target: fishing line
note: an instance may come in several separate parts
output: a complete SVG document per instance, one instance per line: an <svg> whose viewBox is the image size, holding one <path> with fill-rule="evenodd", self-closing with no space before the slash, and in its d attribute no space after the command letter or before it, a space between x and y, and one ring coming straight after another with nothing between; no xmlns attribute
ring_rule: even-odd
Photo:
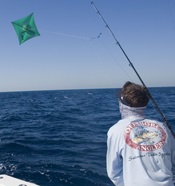
<svg viewBox="0 0 175 186"><path fill-rule="evenodd" d="M116 45L118 45L124 55L129 63L130 67L132 67L132 68L136 74L143 86L145 87L147 94L152 101L155 107L159 113L162 118L162 119L167 126L170 130L174 138L175 138L175 134L171 128L171 127L168 122L166 118L160 109L150 92L140 76L134 66L133 63L132 63L124 50L117 39L109 26L97 8L94 3L95 2L91 2L92 5L97 13L105 24L106 28L107 28L114 39L116 43Z"/></svg>
<svg viewBox="0 0 175 186"><path fill-rule="evenodd" d="M99 52L99 46L106 51L107 51L112 58L115 62L117 61L117 63L116 63L120 68L121 69L123 70L124 74L126 74L126 76L130 79L131 79L128 74L124 69L120 63L119 62L117 58L113 55L111 50L110 49L105 43L103 39L104 31L99 34L100 37L98 37L98 36L92 39L90 43L93 45L91 46L93 49L95 53L96 54L98 54L98 55L96 55L99 59L96 60L100 61L104 61L104 59L102 55L100 55L99 54L98 50ZM121 91L121 89L119 88L113 88L115 87L113 83L111 81L111 71L107 71L106 64L102 63L100 63L101 68L99 69L104 69L106 70L102 73L106 73L103 75L107 78L104 79L108 80L106 82L110 85L108 86L112 87L111 91L113 95L119 94L117 93ZM115 104L117 109L117 107L118 103L116 99ZM98 47L97 45L96 47L95 43L97 43L100 42ZM101 47L102 46L104 47Z"/></svg>
<svg viewBox="0 0 175 186"><path fill-rule="evenodd" d="M109 48L109 46L108 48L106 44L104 44L105 43L101 40L99 41L103 42L103 47L104 45L105 50L108 51L108 52L112 57L115 62L117 62L117 64L122 70L128 78L129 79L132 81L132 79L127 72L120 63L118 59L117 59L115 55L113 55L113 54Z"/></svg>
<svg viewBox="0 0 175 186"><path fill-rule="evenodd" d="M116 64L122 69L124 73L128 78L128 79L132 80L132 79L126 71L122 66L116 57L116 56L113 55L113 54L107 45L103 42L103 38L104 38L103 36L105 32L106 28L104 28L99 34L97 37L91 37L92 48L93 48L96 53L98 53L97 51L97 47L95 47L94 42L97 40L101 42L101 44L104 48L110 55L111 56L112 56L114 61L118 63ZM105 65L104 68L106 68ZM108 81L111 82L111 81L112 80Z"/></svg>
<svg viewBox="0 0 175 186"><path fill-rule="evenodd" d="M91 40L93 38L89 38L75 35L63 33L50 31L42 31L44 32L52 34L61 35L61 36L70 37L74 38L87 40Z"/></svg>

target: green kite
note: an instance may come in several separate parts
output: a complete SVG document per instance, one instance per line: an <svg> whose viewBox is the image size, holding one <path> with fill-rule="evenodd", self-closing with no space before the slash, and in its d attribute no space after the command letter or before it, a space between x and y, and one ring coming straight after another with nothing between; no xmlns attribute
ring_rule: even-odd
<svg viewBox="0 0 175 186"><path fill-rule="evenodd" d="M34 18L33 13L27 16L12 22L14 28L18 37L19 43L20 44L21 44L30 39L37 36L40 36L40 34L37 29Z"/></svg>

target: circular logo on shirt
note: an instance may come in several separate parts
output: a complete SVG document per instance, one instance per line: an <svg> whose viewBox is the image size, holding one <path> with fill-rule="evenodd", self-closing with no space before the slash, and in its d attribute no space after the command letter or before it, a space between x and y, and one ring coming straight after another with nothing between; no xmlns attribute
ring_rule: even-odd
<svg viewBox="0 0 175 186"><path fill-rule="evenodd" d="M151 122L141 121L139 122L133 122L126 127L125 134L125 142L131 147L138 150L143 151L153 151L159 149L165 144L166 138L166 133L162 127L161 128L158 124Z"/></svg>

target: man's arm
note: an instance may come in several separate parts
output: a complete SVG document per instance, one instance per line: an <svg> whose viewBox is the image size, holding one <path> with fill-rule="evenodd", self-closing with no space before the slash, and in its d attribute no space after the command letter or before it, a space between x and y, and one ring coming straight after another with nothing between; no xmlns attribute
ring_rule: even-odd
<svg viewBox="0 0 175 186"><path fill-rule="evenodd" d="M173 179L174 185L175 183L175 140L173 136L172 139L172 167Z"/></svg>
<svg viewBox="0 0 175 186"><path fill-rule="evenodd" d="M112 131L109 130L107 138L107 154L106 158L107 168L107 172L108 176L111 180L116 186L124 186L123 179L123 160L120 154L119 153L119 144L117 143L116 136L113 135Z"/></svg>

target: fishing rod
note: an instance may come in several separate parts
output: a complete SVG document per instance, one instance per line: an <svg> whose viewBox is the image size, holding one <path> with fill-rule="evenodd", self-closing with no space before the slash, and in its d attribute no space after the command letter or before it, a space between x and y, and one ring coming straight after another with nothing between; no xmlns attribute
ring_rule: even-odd
<svg viewBox="0 0 175 186"><path fill-rule="evenodd" d="M141 82L144 87L145 87L147 94L152 101L155 106L155 107L161 116L163 120L167 126L170 130L174 138L175 138L175 133L173 131L166 118L160 109L158 105L151 94L147 87L143 81L140 75L139 74L131 61L122 47L117 39L109 26L101 14L100 11L99 11L94 3L95 2L91 2L92 6L93 6L97 13L105 24L106 27L109 31L113 37L116 42L116 46L117 44L122 51L124 55L127 59L129 63L129 64L132 68Z"/></svg>

